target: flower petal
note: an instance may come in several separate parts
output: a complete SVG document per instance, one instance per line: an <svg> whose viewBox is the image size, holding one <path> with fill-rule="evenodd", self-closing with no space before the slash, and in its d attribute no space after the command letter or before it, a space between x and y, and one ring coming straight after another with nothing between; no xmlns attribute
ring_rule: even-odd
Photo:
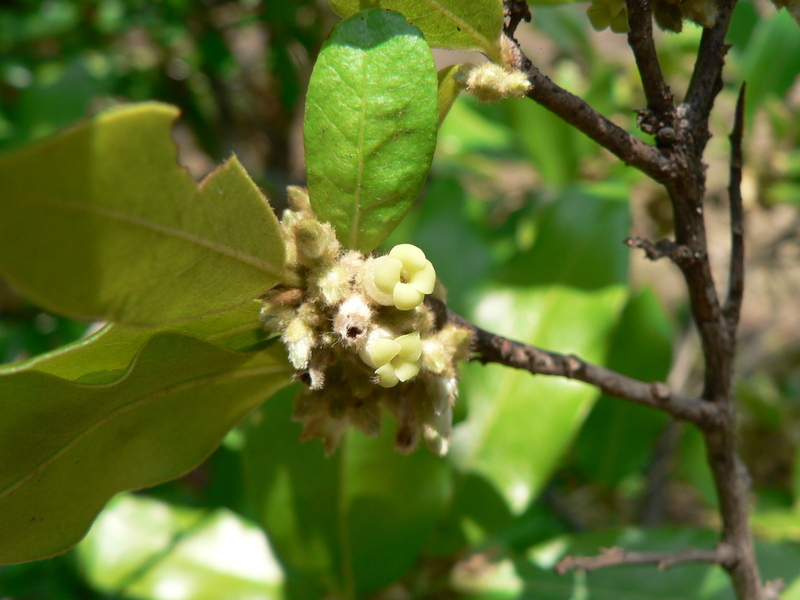
<svg viewBox="0 0 800 600"><path fill-rule="evenodd" d="M397 337L394 341L401 346L397 356L407 361L414 362L419 360L421 356L421 342L419 333L412 333Z"/></svg>
<svg viewBox="0 0 800 600"><path fill-rule="evenodd" d="M386 364L374 371L379 378L379 385L386 388L394 387L400 380L396 374L395 370L390 364Z"/></svg>
<svg viewBox="0 0 800 600"><path fill-rule="evenodd" d="M401 244L396 246L390 251L389 256L402 261L403 267L410 272L416 272L424 267L426 260L424 252L416 246L409 244Z"/></svg>
<svg viewBox="0 0 800 600"><path fill-rule="evenodd" d="M426 260L422 269L411 274L409 283L424 294L429 294L433 292L436 281L436 275L435 270L431 262Z"/></svg>
<svg viewBox="0 0 800 600"><path fill-rule="evenodd" d="M415 362L401 361L401 359L396 358L392 363L396 377L401 381L406 381L416 376L420 370L420 366L419 362ZM398 362L400 364L394 364Z"/></svg>
<svg viewBox="0 0 800 600"><path fill-rule="evenodd" d="M409 284L403 283L398 283L394 289L393 298L395 306L400 310L409 310L418 306L424 298L424 294L415 287Z"/></svg>
<svg viewBox="0 0 800 600"><path fill-rule="evenodd" d="M392 294L396 284L400 282L401 271L403 267L403 263L398 259L391 257L384 257L377 260L374 269L374 281L377 288L381 291L387 294Z"/></svg>
<svg viewBox="0 0 800 600"><path fill-rule="evenodd" d="M377 339L371 341L367 344L366 351L371 361L365 360L366 363L375 368L381 367L389 363L392 359L396 357L402 346L395 341L390 339Z"/></svg>

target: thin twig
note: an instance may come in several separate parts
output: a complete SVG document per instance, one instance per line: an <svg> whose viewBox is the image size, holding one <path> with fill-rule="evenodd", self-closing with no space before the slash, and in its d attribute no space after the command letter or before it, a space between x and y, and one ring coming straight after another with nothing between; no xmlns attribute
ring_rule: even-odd
<svg viewBox="0 0 800 600"><path fill-rule="evenodd" d="M556 565L555 570L558 574L564 574L569 571L591 571L610 567L640 565L655 565L660 569L665 569L678 564L689 563L696 563L719 564L725 566L731 566L736 560L736 555L732 547L725 543L719 543L714 550L705 550L693 548L687 548L681 552L674 553L662 552L642 552L626 551L618 547L600 548L600 555L591 557L581 556L566 556Z"/></svg>
<svg viewBox="0 0 800 600"><path fill-rule="evenodd" d="M625 240L625 244L631 248L639 248L644 250L647 258L653 261L666 257L678 265L684 265L694 261L697 258L689 247L670 240L662 240L655 242L639 237L632 237Z"/></svg>
<svg viewBox="0 0 800 600"><path fill-rule="evenodd" d="M701 427L714 427L716 422L716 407L712 404L699 399L682 396L671 391L666 384L659 382L643 382L626 376L609 369L589 363L573 355L562 355L509 339L486 331L453 312L441 301L428 297L425 301L433 311L440 326L449 323L468 329L472 335L474 359L483 363L495 363L527 371L533 374L554 375L582 381L595 386L608 395L661 410L678 419L692 422Z"/></svg>
<svg viewBox="0 0 800 600"><path fill-rule="evenodd" d="M672 116L675 108L673 95L665 81L654 45L652 21L652 7L649 0L627 0L627 6L630 30L628 34L628 42L633 52L639 73L642 80L643 88L648 104L648 108L656 112L661 119ZM672 125L670 118L667 125Z"/></svg>
<svg viewBox="0 0 800 600"><path fill-rule="evenodd" d="M718 11L714 27L704 29L697 58L686 96L685 103L695 111L691 118L695 125L700 125L704 129L715 98L722 86L721 74L725 56L729 47L724 41L737 0L720 0ZM707 140L701 140L703 145Z"/></svg>
<svg viewBox="0 0 800 600"><path fill-rule="evenodd" d="M530 10L525 0L504 0L504 15L510 20L505 29L509 36L513 36L518 26L521 21L530 22L532 17Z"/></svg>
<svg viewBox="0 0 800 600"><path fill-rule="evenodd" d="M624 162L639 169L657 181L662 182L667 181L673 173L672 161L657 148L632 135L595 110L589 103L559 86L542 73L524 54L513 39L508 36L508 40L511 50L511 66L526 73L532 86L527 96L555 114L617 156Z"/></svg>
<svg viewBox="0 0 800 600"><path fill-rule="evenodd" d="M738 325L744 289L744 218L741 188L743 163L742 142L744 122L745 84L740 90L736 106L734 125L730 137L731 149L729 195L731 238L731 251L729 273L728 295L724 307L724 311L731 334L731 339L735 339L735 333Z"/></svg>

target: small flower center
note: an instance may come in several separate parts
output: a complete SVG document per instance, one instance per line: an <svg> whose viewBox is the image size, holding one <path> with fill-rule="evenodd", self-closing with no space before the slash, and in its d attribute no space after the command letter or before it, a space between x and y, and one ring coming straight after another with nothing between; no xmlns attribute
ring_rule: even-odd
<svg viewBox="0 0 800 600"><path fill-rule="evenodd" d="M401 269L400 276L400 282L404 283L408 283L410 277L408 272L407 269Z"/></svg>

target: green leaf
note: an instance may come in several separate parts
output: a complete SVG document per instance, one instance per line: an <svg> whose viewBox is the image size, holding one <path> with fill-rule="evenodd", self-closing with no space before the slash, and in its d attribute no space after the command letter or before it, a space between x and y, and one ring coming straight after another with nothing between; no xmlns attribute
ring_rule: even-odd
<svg viewBox="0 0 800 600"><path fill-rule="evenodd" d="M399 14L378 9L363 12L339 24L321 51L311 77L306 104L304 131L308 185L311 203L318 217L333 224L342 243L349 248L369 252L379 245L406 214L415 200L428 174L435 149L438 118L437 76L431 52L420 33Z"/></svg>
<svg viewBox="0 0 800 600"><path fill-rule="evenodd" d="M329 595L346 598L362 597L395 581L413 566L436 523L442 515L451 492L451 483L446 462L423 449L405 457L394 450L394 422L386 417L380 438L369 438L357 432L349 431L343 444L332 457L326 458L320 443L299 443L300 425L289 425L293 395L287 390L264 405L246 433L247 443L244 450L246 482L259 520L264 524L274 549L285 570L287 588L295 592L288 597L314 599Z"/></svg>
<svg viewBox="0 0 800 600"><path fill-rule="evenodd" d="M5 370L0 378L0 530L0 563L22 562L52 556L74 545L85 533L97 513L115 492L155 485L185 473L206 458L234 425L266 398L289 382L290 369L283 349L278 343L259 353L240 353L184 335L167 332L149 338L126 369L86 373L75 382L48 374L43 360L27 368ZM74 349L76 355L91 351L89 344Z"/></svg>
<svg viewBox="0 0 800 600"><path fill-rule="evenodd" d="M199 188L176 162L176 148L168 133L178 110L155 102L112 109L55 137L0 158L0 240L0 273L25 294L49 310L78 318L98 318L140 325L156 325L222 312L246 303L288 276L284 268L284 251L277 220L265 199L234 157L206 178Z"/></svg>
<svg viewBox="0 0 800 600"><path fill-rule="evenodd" d="M455 64L438 71L438 92L439 114L439 126L443 122L453 104L464 87L464 84L459 79L459 74L463 65Z"/></svg>
<svg viewBox="0 0 800 600"><path fill-rule="evenodd" d="M377 6L400 12L413 24L420 29L431 46L455 50L481 50L494 62L502 62L499 43L503 25L503 5L501 0L366 0L330 0L331 7L342 17L348 17L367 6Z"/></svg>
<svg viewBox="0 0 800 600"><path fill-rule="evenodd" d="M263 531L225 511L210 511L175 507L160 501L131 494L120 494L114 498L99 516L88 535L76 548L77 560L86 579L94 588L103 591L110 597L161 600L177 579L181 582L181 598L187 600L269 600L281 598L282 573L268 547Z"/></svg>
<svg viewBox="0 0 800 600"><path fill-rule="evenodd" d="M669 419L667 415L659 411L603 395L590 414L576 444L578 461L591 481L613 487L629 474L643 472L652 456L652 450ZM620 373L644 381L664 381L669 371L674 330L652 290L647 289L630 298L622 313L619 323L612 337L609 351L608 367Z"/></svg>
<svg viewBox="0 0 800 600"><path fill-rule="evenodd" d="M627 250L621 242L629 220L625 194L605 198L597 194L571 190L538 215L536 229L541 231L530 252L524 255L509 269L525 287L506 286L493 288L480 297L472 320L487 330L550 350L568 354L573 353L591 362L603 363L610 334L626 299ZM454 429L452 457L462 469L481 474L494 483L515 511L519 512L537 495L565 451L598 394L595 387L561 378L538 376L496 365L479 366L472 364L463 370L462 396L468 407L468 418ZM593 256L604 253L608 262L598 273ZM581 235L591 227L593 235Z"/></svg>
<svg viewBox="0 0 800 600"><path fill-rule="evenodd" d="M147 341L155 335L166 332L180 333L217 344L234 351L248 351L258 349L268 343L268 334L258 319L262 302L255 301L232 311L163 327L155 330L112 324L89 337L27 361L7 366L0 373L30 370L35 370L72 381L83 378L92 373L126 370L131 361Z"/></svg>
<svg viewBox="0 0 800 600"><path fill-rule="evenodd" d="M760 19L754 28L742 57L742 80L747 83L746 123L753 123L753 114L770 97L783 97L793 84L800 72L800 36L798 32L797 24L787 12L780 11L767 19ZM780 48L782 60L775 61L775 48Z"/></svg>

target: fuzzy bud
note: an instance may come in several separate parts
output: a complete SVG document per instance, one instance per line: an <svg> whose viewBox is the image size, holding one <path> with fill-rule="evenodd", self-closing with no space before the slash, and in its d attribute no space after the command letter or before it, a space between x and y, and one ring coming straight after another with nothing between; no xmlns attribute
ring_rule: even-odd
<svg viewBox="0 0 800 600"><path fill-rule="evenodd" d="M472 67L467 75L466 90L474 95L482 102L495 102L507 98L521 98L530 90L532 86L524 72L513 70L509 70L495 63L490 62Z"/></svg>
<svg viewBox="0 0 800 600"><path fill-rule="evenodd" d="M315 283L324 303L331 308L341 303L350 288L351 274L347 268L338 262L326 268L321 269L318 274Z"/></svg>
<svg viewBox="0 0 800 600"><path fill-rule="evenodd" d="M365 299L359 295L352 295L340 305L333 322L334 330L338 335L342 343L347 347L363 348L366 343L368 333L372 325L373 311Z"/></svg>
<svg viewBox="0 0 800 600"><path fill-rule="evenodd" d="M300 370L305 370L308 366L312 348L316 345L316 337L312 328L308 326L304 319L297 317L292 320L285 329L281 338L287 349L290 361L295 369Z"/></svg>
<svg viewBox="0 0 800 600"><path fill-rule="evenodd" d="M311 219L304 219L295 223L292 228L296 239L298 258L299 262L307 266L312 266L319 263L332 262L339 253L341 248L331 225Z"/></svg>

